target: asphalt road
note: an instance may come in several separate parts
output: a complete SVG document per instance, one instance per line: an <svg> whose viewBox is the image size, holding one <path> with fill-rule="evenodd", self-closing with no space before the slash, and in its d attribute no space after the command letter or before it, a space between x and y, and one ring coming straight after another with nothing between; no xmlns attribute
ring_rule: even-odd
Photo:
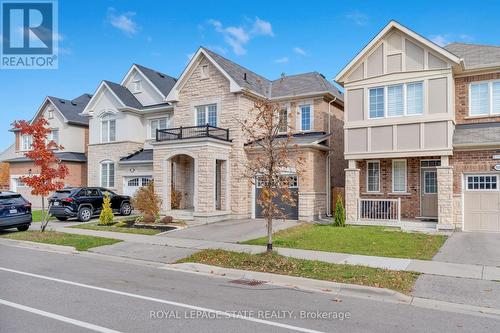
<svg viewBox="0 0 500 333"><path fill-rule="evenodd" d="M317 332L491 332L500 330L500 320L482 317L422 308L403 304L385 303L377 301L309 292L267 285L248 286L232 283L228 279L174 271L140 264L119 262L90 255L66 254L0 245L0 332L134 332L279 332L284 331ZM323 314L331 319L304 318L318 315ZM243 317L228 318L237 314Z"/></svg>

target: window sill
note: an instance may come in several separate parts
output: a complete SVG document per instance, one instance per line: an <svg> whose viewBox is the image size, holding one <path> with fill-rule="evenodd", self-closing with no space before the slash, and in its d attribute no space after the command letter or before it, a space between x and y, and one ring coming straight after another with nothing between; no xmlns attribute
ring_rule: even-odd
<svg viewBox="0 0 500 333"><path fill-rule="evenodd" d="M408 196L412 195L412 193L406 192L390 192L392 193L388 193L388 195L403 196Z"/></svg>
<svg viewBox="0 0 500 333"><path fill-rule="evenodd" d="M364 192L360 194L364 195L384 195L384 193L382 192Z"/></svg>
<svg viewBox="0 0 500 333"><path fill-rule="evenodd" d="M464 120L481 119L496 118L500 117L500 114L490 114L488 115L470 115L466 117L464 117Z"/></svg>

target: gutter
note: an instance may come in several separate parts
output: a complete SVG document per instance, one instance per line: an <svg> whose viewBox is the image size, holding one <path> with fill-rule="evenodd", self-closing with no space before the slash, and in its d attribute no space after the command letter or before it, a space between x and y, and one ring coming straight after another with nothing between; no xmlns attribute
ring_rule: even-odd
<svg viewBox="0 0 500 333"><path fill-rule="evenodd" d="M326 211L325 213L327 217L332 217L331 206L331 157L332 153L331 144L331 139L332 135L331 130L331 105L337 100L337 96L331 101L329 102L328 107L328 133L330 133L328 140L328 145L329 151L327 156L326 165L326 195L327 199L326 204L326 208L325 206Z"/></svg>
<svg viewBox="0 0 500 333"><path fill-rule="evenodd" d="M119 161L118 164L122 164L126 165L133 164L151 164L154 162L151 160L137 160L135 161Z"/></svg>

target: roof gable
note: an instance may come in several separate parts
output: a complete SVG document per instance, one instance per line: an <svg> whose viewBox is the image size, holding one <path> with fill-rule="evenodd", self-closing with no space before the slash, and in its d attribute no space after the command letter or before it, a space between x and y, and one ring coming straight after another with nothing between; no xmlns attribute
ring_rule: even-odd
<svg viewBox="0 0 500 333"><path fill-rule="evenodd" d="M376 52L383 38L388 36L392 30L397 30L417 42L436 53L438 56L446 59L452 63L457 64L461 63L461 59L447 50L439 46L408 28L393 20L388 23L353 59L339 72L334 80L342 84L346 81L347 74L351 74L357 70L360 63L373 52Z"/></svg>
<svg viewBox="0 0 500 333"><path fill-rule="evenodd" d="M40 116L45 109L48 104L52 105L55 111L59 112L65 122L71 125L88 126L88 119L80 115L85 108L93 96L89 94L83 94L72 100L69 100L57 97L51 96L47 96L37 111L36 115L31 119L32 122Z"/></svg>

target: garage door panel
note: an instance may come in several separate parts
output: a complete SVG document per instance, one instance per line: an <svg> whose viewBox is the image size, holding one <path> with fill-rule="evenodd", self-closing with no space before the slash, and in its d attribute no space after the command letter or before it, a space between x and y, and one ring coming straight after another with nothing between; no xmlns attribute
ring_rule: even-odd
<svg viewBox="0 0 500 333"><path fill-rule="evenodd" d="M500 192L497 188L498 184L498 175L491 174L486 176L476 175L466 175L466 189L464 193L464 231L470 231L493 232L500 232Z"/></svg>
<svg viewBox="0 0 500 333"><path fill-rule="evenodd" d="M492 230L495 231L500 231L499 224L499 219L498 214L494 213L483 213L481 217L481 220L480 229L484 231L488 231Z"/></svg>

